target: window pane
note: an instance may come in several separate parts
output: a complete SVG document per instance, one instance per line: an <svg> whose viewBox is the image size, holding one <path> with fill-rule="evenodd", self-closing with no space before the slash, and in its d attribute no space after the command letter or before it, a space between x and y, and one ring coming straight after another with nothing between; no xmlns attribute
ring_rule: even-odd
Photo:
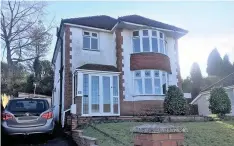
<svg viewBox="0 0 234 146"><path fill-rule="evenodd" d="M163 38L163 33L160 33L160 38Z"/></svg>
<svg viewBox="0 0 234 146"><path fill-rule="evenodd" d="M103 77L103 112L110 112L111 110L110 94L110 77Z"/></svg>
<svg viewBox="0 0 234 146"><path fill-rule="evenodd" d="M167 93L166 92L166 83L167 85L166 76L166 72L162 72L162 84L163 94Z"/></svg>
<svg viewBox="0 0 234 146"><path fill-rule="evenodd" d="M148 36L148 30L143 30L143 36Z"/></svg>
<svg viewBox="0 0 234 146"><path fill-rule="evenodd" d="M160 80L161 79L154 79L155 87L155 93L157 94L161 94Z"/></svg>
<svg viewBox="0 0 234 146"><path fill-rule="evenodd" d="M156 31L152 31L152 36L158 37L157 36L157 32Z"/></svg>
<svg viewBox="0 0 234 146"><path fill-rule="evenodd" d="M158 43L157 38L152 38L152 51L154 52L158 52Z"/></svg>
<svg viewBox="0 0 234 146"><path fill-rule="evenodd" d="M118 96L118 80L117 76L113 76L113 96Z"/></svg>
<svg viewBox="0 0 234 146"><path fill-rule="evenodd" d="M142 90L142 79L135 79L135 84L134 82L135 88L135 94L137 94L138 95L143 93Z"/></svg>
<svg viewBox="0 0 234 146"><path fill-rule="evenodd" d="M91 41L91 49L93 50L97 50L98 48L98 39L94 38L92 38Z"/></svg>
<svg viewBox="0 0 234 146"><path fill-rule="evenodd" d="M152 79L151 78L147 79L149 78L145 79L145 94L152 94Z"/></svg>
<svg viewBox="0 0 234 146"><path fill-rule="evenodd" d="M145 77L151 77L151 72L149 71L145 71Z"/></svg>
<svg viewBox="0 0 234 146"><path fill-rule="evenodd" d="M74 97L76 97L77 93L77 73L74 77Z"/></svg>
<svg viewBox="0 0 234 146"><path fill-rule="evenodd" d="M165 49L164 42L163 40L160 40L160 53L166 54L165 53L164 49L165 51L164 47Z"/></svg>
<svg viewBox="0 0 234 146"><path fill-rule="evenodd" d="M97 76L92 76L91 79L91 97L92 109L92 113L96 113L99 112L99 77Z"/></svg>
<svg viewBox="0 0 234 146"><path fill-rule="evenodd" d="M141 77L141 71L135 71L135 77Z"/></svg>
<svg viewBox="0 0 234 146"><path fill-rule="evenodd" d="M149 38L147 36L146 38L142 38L143 44L143 52L149 52L150 51Z"/></svg>
<svg viewBox="0 0 234 146"><path fill-rule="evenodd" d="M97 37L97 33L92 33L93 38L94 37Z"/></svg>
<svg viewBox="0 0 234 146"><path fill-rule="evenodd" d="M83 114L88 114L89 112L89 85L88 76L89 75L85 74L83 76Z"/></svg>
<svg viewBox="0 0 234 146"><path fill-rule="evenodd" d="M140 38L133 38L133 51L136 52L140 52Z"/></svg>
<svg viewBox="0 0 234 146"><path fill-rule="evenodd" d="M84 35L89 36L89 32L84 32Z"/></svg>
<svg viewBox="0 0 234 146"><path fill-rule="evenodd" d="M114 114L118 114L118 105L119 101L118 103L118 97L113 97L113 108Z"/></svg>
<svg viewBox="0 0 234 146"><path fill-rule="evenodd" d="M90 37L83 37L83 48L88 49L90 49Z"/></svg>
<svg viewBox="0 0 234 146"><path fill-rule="evenodd" d="M139 36L139 31L134 31L133 34L133 36Z"/></svg>
<svg viewBox="0 0 234 146"><path fill-rule="evenodd" d="M159 71L157 69L155 72L154 70L154 75L155 77L159 77Z"/></svg>

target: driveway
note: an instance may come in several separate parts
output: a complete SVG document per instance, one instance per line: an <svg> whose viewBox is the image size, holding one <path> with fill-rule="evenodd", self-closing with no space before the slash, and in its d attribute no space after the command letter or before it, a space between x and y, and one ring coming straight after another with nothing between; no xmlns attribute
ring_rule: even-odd
<svg viewBox="0 0 234 146"><path fill-rule="evenodd" d="M41 135L37 135L21 136L8 136L2 135L2 145L11 146L76 146L76 144L72 141L70 137L69 137L64 134L55 135L50 137L51 136L45 135L43 135L39 134Z"/></svg>

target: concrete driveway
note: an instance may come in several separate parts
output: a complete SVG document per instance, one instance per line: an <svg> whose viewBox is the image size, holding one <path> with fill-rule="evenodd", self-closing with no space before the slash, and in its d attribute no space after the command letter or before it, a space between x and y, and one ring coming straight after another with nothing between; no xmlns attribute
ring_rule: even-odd
<svg viewBox="0 0 234 146"><path fill-rule="evenodd" d="M52 136L40 134L26 136L20 135L22 136L7 136L3 134L1 136L1 141L3 146L76 146L75 142L70 138L72 137L65 135L63 132L59 131L61 132L57 132Z"/></svg>

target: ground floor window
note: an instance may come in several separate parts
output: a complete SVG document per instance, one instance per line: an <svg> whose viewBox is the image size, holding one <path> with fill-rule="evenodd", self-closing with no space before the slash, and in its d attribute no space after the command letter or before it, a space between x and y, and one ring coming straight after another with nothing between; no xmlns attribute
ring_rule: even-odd
<svg viewBox="0 0 234 146"><path fill-rule="evenodd" d="M119 105L119 78L118 74L102 74L82 73L82 88L83 92L82 99L82 115L98 116L113 115L119 115L119 110L120 112Z"/></svg>
<svg viewBox="0 0 234 146"><path fill-rule="evenodd" d="M134 75L134 91L135 95L163 95L166 93L168 76L166 72L158 70L135 70L137 71L133 71Z"/></svg>

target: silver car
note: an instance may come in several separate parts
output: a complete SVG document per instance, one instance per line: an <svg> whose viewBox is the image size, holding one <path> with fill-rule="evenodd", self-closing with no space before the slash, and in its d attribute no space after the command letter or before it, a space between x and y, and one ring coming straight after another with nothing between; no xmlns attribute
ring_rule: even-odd
<svg viewBox="0 0 234 146"><path fill-rule="evenodd" d="M54 129L55 123L54 124L53 113L52 108L50 108L48 101L44 99L28 98L16 98L9 101L7 105L2 114L2 127L4 131L6 134L11 135L25 135L41 133L45 133L52 134Z"/></svg>

